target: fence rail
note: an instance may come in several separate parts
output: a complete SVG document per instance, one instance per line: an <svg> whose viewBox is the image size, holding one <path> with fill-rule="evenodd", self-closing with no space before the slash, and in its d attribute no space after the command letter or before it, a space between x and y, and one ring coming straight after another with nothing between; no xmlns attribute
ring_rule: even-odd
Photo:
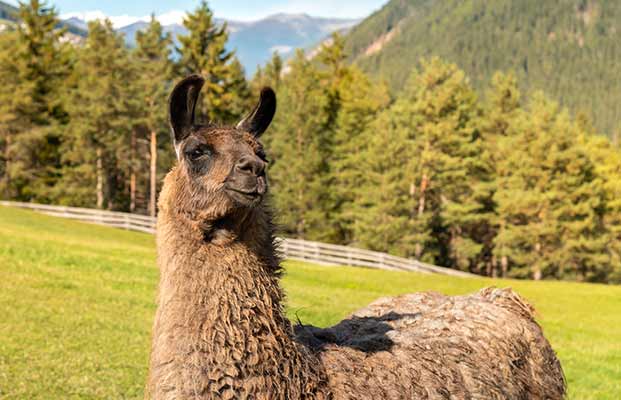
<svg viewBox="0 0 621 400"><path fill-rule="evenodd" d="M345 246L335 245L296 239L279 238L279 249L284 258L311 262L326 265L343 265L397 271L408 271L431 274L440 274L464 277L471 277L475 275L460 271L436 266L413 260L382 253ZM156 218L134 214L80 208L5 201L0 201L0 206L24 208L52 216L71 219L135 231L154 234L156 226Z"/></svg>

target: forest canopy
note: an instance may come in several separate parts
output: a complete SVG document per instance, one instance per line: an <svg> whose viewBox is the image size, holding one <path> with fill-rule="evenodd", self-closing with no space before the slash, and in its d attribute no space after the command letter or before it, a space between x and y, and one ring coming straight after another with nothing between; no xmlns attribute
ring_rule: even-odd
<svg viewBox="0 0 621 400"><path fill-rule="evenodd" d="M249 109L260 88L269 84L277 91L279 102L277 117L264 139L270 163L271 198L283 235L367 248L488 276L604 282L621 282L621 152L618 143L599 133L586 113L573 113L540 90L522 91L518 75L510 71L494 72L477 91L464 71L454 64L433 56L420 59L408 72L407 82L397 93L350 63L346 40L336 33L312 58L300 50L291 60L285 61L277 54L248 82L234 52L227 49L227 27L217 26L207 3L203 2L184 20L188 32L176 49L154 17L145 31L138 33L136 48L130 50L108 21L90 22L87 42L75 46L64 41L55 9L44 1L32 0L19 8L21 23L0 33L0 197L5 199L109 209L155 215L159 182L175 162L166 116L167 96L172 85L185 74L198 73L209 78L200 103L200 114L207 119L230 124L240 119Z"/></svg>

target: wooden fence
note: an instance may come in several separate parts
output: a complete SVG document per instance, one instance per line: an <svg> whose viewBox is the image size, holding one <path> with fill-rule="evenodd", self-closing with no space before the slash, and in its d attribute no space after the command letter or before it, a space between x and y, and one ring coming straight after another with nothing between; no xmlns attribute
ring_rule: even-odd
<svg viewBox="0 0 621 400"><path fill-rule="evenodd" d="M466 277L473 277L474 275L456 270L435 266L418 261L394 256L388 254L355 248L296 239L280 238L279 243L279 249L285 258L304 261L326 265L342 265L362 267L386 270L408 271ZM152 217L126 213L106 211L72 207L45 205L4 201L0 201L0 206L16 207L33 210L44 214L135 231L155 234L156 219Z"/></svg>

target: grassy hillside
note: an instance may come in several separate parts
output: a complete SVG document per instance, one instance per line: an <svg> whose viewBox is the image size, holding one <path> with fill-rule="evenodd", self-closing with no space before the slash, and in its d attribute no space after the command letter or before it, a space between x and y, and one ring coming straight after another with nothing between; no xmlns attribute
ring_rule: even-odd
<svg viewBox="0 0 621 400"><path fill-rule="evenodd" d="M148 360L149 336L152 321L157 274L152 236L78 223L0 207L0 371L0 399L96 399L141 398ZM511 286L528 298L538 309L541 323L564 365L572 399L617 399L621 393L621 294L621 287L549 282L518 282L464 279L348 268L323 267L288 261L284 284L288 294L288 311L290 316L298 315L304 322L325 326L336 322L354 310L381 296L428 290L454 294L467 293L489 285Z"/></svg>
<svg viewBox="0 0 621 400"><path fill-rule="evenodd" d="M613 0L498 0L448 0L442 1L420 0L392 0L381 10L371 16L354 29L347 38L347 48L355 61L365 70L388 81L394 90L402 87L414 65L423 57L437 55L459 65L480 89L496 70L511 70L516 72L523 89L540 89L574 110L590 113L599 129L610 134L621 129L621 71L618 66L621 62L621 28L617 25L621 17L621 2Z"/></svg>

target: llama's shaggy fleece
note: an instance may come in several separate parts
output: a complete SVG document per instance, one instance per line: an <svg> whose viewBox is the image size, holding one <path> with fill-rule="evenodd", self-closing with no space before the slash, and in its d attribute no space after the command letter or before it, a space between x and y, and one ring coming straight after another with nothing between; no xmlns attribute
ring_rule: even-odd
<svg viewBox="0 0 621 400"><path fill-rule="evenodd" d="M260 189L264 173L255 157L263 158L258 137L267 126L274 112L259 105L253 114L255 119L231 129L192 125L194 105L203 80L194 76L177 86L171 100L172 123L179 162L166 178L160 198L157 232L158 260L161 274L157 313L155 319L147 396L157 400L220 399L517 399L562 399L565 392L565 383L560 363L533 317L533 310L511 290L487 289L471 296L447 297L432 292L379 300L332 328L322 329L306 326L292 327L283 310L283 293L279 284L281 269L275 249L270 212L264 201L239 196L239 189L229 190L227 184L240 181L237 170L242 171L244 185L255 182ZM266 103L275 108L273 93L265 92ZM210 151L197 151L197 142ZM255 164L248 168L250 158Z"/></svg>
<svg viewBox="0 0 621 400"><path fill-rule="evenodd" d="M329 386L335 398L344 399L558 399L564 396L565 384L560 365L554 353L534 320L531 307L511 290L486 289L472 296L448 297L435 293L422 293L393 298L380 299L332 328L324 329L301 327L296 328L298 336L318 354L329 378Z"/></svg>

